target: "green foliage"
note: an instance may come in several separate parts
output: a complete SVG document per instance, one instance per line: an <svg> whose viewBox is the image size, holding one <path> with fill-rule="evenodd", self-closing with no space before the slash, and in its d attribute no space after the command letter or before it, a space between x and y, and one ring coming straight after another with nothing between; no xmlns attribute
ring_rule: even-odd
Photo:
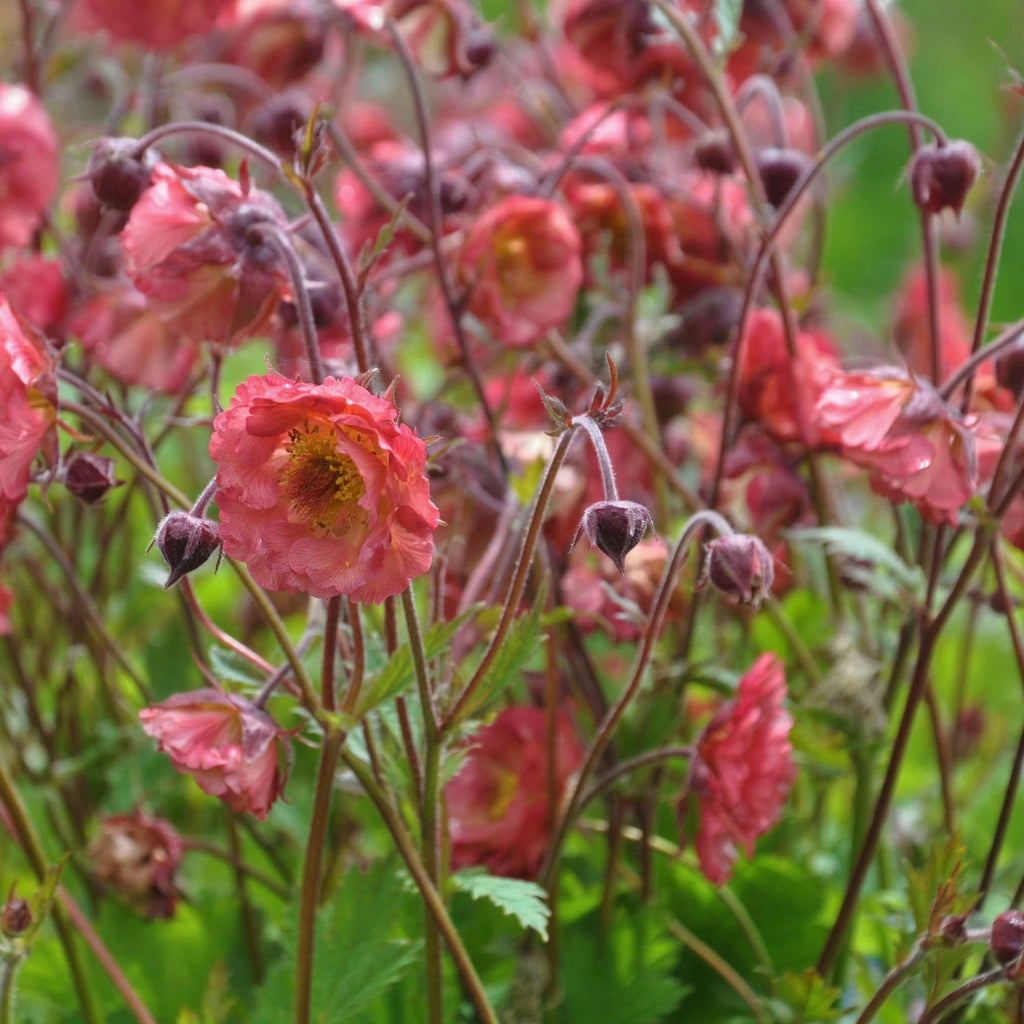
<svg viewBox="0 0 1024 1024"><path fill-rule="evenodd" d="M318 915L315 934L315 953L312 988L312 1019L319 1024L339 1024L356 1019L421 960L422 940L396 934L396 924L401 918L399 908L413 897L405 887L404 876L392 862L378 861L363 872L352 868L342 881L338 890ZM255 1009L247 1024L277 1024L292 1018L294 999L295 944L294 923L290 921L284 929L284 953L268 974L267 980L257 993Z"/></svg>
<svg viewBox="0 0 1024 1024"><path fill-rule="evenodd" d="M821 1024L838 1019L843 1014L837 1005L841 994L839 989L830 985L812 968L799 973L787 972L778 979L775 990L776 1000L779 1004L776 1015L780 1021L786 1024Z"/></svg>
<svg viewBox="0 0 1024 1024"><path fill-rule="evenodd" d="M546 891L534 882L511 878L492 876L482 869L467 869L453 874L452 881L455 887L475 899L486 899L498 907L506 914L515 917L525 929L534 930L545 942L548 937L548 921L551 913L546 901Z"/></svg>
<svg viewBox="0 0 1024 1024"><path fill-rule="evenodd" d="M723 56L729 53L736 42L739 30L739 25L743 4L742 0L714 0L712 11L714 21L718 34L714 42L715 56Z"/></svg>

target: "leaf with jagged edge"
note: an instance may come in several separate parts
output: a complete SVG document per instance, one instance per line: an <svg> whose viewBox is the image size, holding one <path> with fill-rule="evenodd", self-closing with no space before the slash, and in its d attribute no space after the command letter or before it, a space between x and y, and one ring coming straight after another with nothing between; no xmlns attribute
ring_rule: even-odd
<svg viewBox="0 0 1024 1024"><path fill-rule="evenodd" d="M524 928L536 931L545 942L548 938L548 923L551 909L547 906L545 890L535 882L491 875L482 869L466 869L452 875L453 886L475 899L487 899L506 914L516 918Z"/></svg>

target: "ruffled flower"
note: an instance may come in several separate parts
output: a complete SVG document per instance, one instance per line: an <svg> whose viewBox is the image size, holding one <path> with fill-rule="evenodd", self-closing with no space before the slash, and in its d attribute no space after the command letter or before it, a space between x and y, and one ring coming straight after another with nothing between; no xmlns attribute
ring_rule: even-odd
<svg viewBox="0 0 1024 1024"><path fill-rule="evenodd" d="M225 554L246 562L255 580L269 589L307 593L320 599L342 594L364 603L378 603L402 590L432 565L433 533L439 522L438 510L431 501L425 469L426 447L414 431L398 422L398 410L390 400L375 396L349 378L327 378L321 386L291 381L274 374L250 377L238 387L229 407L215 421L209 454L219 464L217 501Z"/></svg>
<svg viewBox="0 0 1024 1024"><path fill-rule="evenodd" d="M196 691L176 694L164 702L138 712L146 733L158 741L158 748L169 755L176 770L192 776L203 791L224 801L234 810L264 819L275 801L282 795L285 781L280 759L288 751L284 732L268 714L244 699L210 687Z"/></svg>

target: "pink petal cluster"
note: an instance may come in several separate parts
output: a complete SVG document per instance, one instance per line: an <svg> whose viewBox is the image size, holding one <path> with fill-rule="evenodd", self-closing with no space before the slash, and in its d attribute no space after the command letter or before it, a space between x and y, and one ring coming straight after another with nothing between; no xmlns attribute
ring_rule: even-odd
<svg viewBox="0 0 1024 1024"><path fill-rule="evenodd" d="M715 884L722 885L730 879L739 846L752 858L756 840L778 821L796 773L789 736L794 721L783 706L787 691L783 665L775 655L762 654L738 684L735 699L718 710L701 734L690 770L690 785L699 805L700 825L695 844L702 872Z"/></svg>
<svg viewBox="0 0 1024 1024"><path fill-rule="evenodd" d="M838 440L843 457L869 470L872 489L894 501L912 501L931 522L956 524L958 511L977 491L977 459L973 435L962 417L939 397L931 385L896 368L864 372L837 373L818 399L816 414L820 426Z"/></svg>
<svg viewBox="0 0 1024 1024"><path fill-rule="evenodd" d="M486 211L470 228L458 262L462 280L470 289L469 311L483 322L498 343L512 347L526 347L541 339L547 330L560 324L572 313L583 277L580 235L566 211L557 204L541 198L514 195L503 199Z"/></svg>
<svg viewBox="0 0 1024 1024"><path fill-rule="evenodd" d="M116 42L134 44L149 50L172 51L191 36L207 35L216 27L231 21L239 0L148 0L144 4L133 0L75 0L72 10L71 25L82 32L106 31Z"/></svg>
<svg viewBox="0 0 1024 1024"><path fill-rule="evenodd" d="M8 246L20 247L28 245L42 221L44 212L56 193L59 177L58 144L49 115L32 92L23 86L0 83L0 248Z"/></svg>
<svg viewBox="0 0 1024 1024"><path fill-rule="evenodd" d="M229 407L215 419L209 454L219 464L217 502L220 509L220 531L225 553L246 562L256 581L271 589L306 593L321 599L343 594L363 603L378 603L402 590L432 565L434 532L440 515L431 501L425 469L426 446L413 430L398 421L398 410L390 400L375 396L350 378L328 378L319 386L270 375L250 377L239 385Z"/></svg>
<svg viewBox="0 0 1024 1024"><path fill-rule="evenodd" d="M554 814L548 798L547 717L543 710L525 705L502 710L491 724L479 730L471 740L472 749L459 772L445 787L445 798L448 805L452 867L485 866L495 875L533 879L539 871L549 843ZM559 799L569 779L582 763L583 750L567 714L560 711L555 720L554 792Z"/></svg>
<svg viewBox="0 0 1024 1024"><path fill-rule="evenodd" d="M153 169L152 183L136 203L121 236L126 256L126 271L138 290L147 297L150 309L177 332L196 342L207 341L226 345L260 332L270 321L287 285L286 270L275 244L266 238L262 224L284 229L288 223L274 197L255 189L246 189L221 171L205 167L176 167L161 163Z"/></svg>
<svg viewBox="0 0 1024 1024"><path fill-rule="evenodd" d="M138 712L146 733L158 741L158 748L169 755L176 770L192 776L203 791L224 800L233 810L263 819L283 791L285 780L280 761L287 748L284 732L269 715L244 699L211 687L175 695L163 702Z"/></svg>

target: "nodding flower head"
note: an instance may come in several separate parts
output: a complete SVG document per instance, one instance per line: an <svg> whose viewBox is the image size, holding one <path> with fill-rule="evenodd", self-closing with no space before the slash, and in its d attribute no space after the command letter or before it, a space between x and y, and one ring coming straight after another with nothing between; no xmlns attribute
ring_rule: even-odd
<svg viewBox="0 0 1024 1024"><path fill-rule="evenodd" d="M735 603L759 606L766 595L770 594L774 578L774 564L772 556L764 543L757 536L742 534L731 534L716 538L706 545L707 560L703 577L698 585L698 589L709 581L728 598Z"/></svg>
<svg viewBox="0 0 1024 1024"><path fill-rule="evenodd" d="M625 572L625 557L644 537L649 529L653 529L653 520L647 508L637 502L616 500L595 502L585 510L572 544L575 545L581 534L612 560L621 574Z"/></svg>
<svg viewBox="0 0 1024 1024"><path fill-rule="evenodd" d="M948 208L953 209L959 217L967 196L981 172L981 161L974 147L961 139L941 145L920 146L912 159L908 169L914 202L922 210L929 213L937 213Z"/></svg>

